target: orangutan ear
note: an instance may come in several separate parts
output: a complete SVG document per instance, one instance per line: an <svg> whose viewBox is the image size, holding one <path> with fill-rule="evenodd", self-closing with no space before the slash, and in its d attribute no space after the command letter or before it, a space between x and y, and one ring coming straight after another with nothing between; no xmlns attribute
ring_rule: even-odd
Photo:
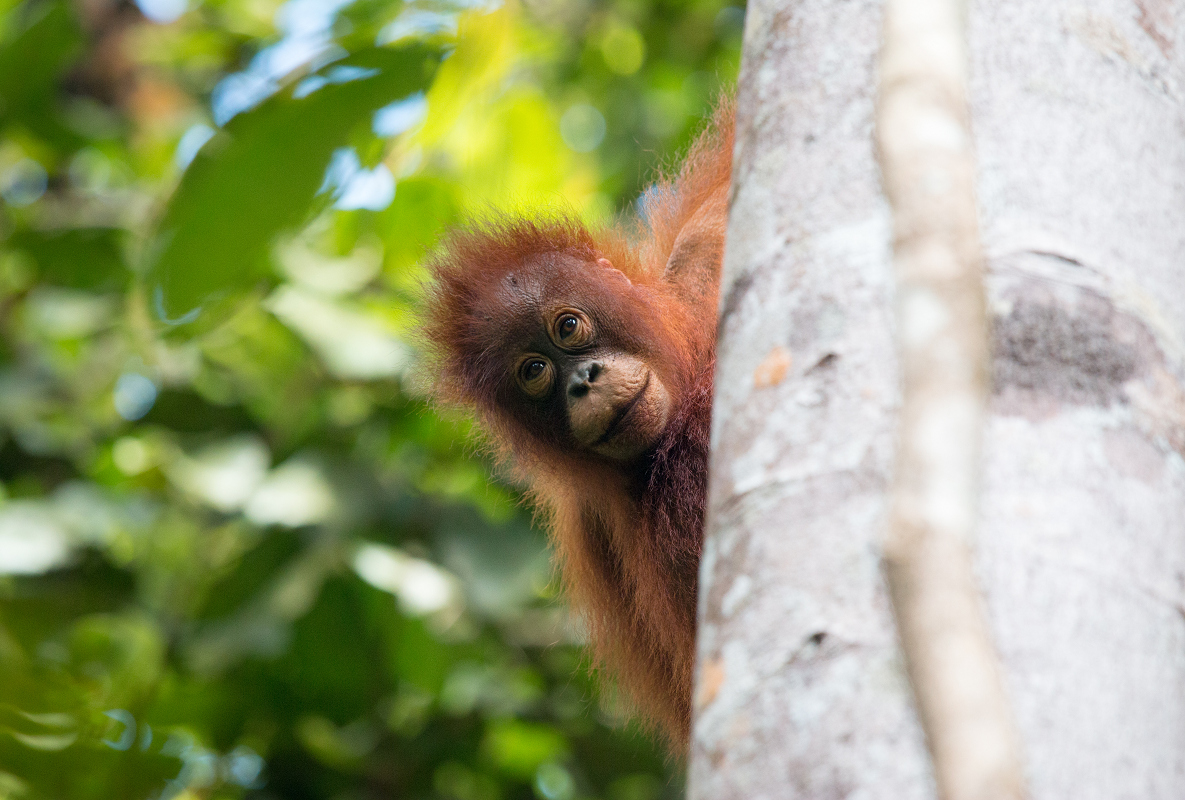
<svg viewBox="0 0 1185 800"><path fill-rule="evenodd" d="M632 285L630 279L626 275L615 268L609 259L602 257L597 259L597 264L606 270L613 279L621 281L627 286Z"/></svg>

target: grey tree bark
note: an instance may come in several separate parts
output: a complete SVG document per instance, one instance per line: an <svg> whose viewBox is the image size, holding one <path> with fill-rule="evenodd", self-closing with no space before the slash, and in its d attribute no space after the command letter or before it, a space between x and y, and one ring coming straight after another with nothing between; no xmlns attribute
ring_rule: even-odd
<svg viewBox="0 0 1185 800"><path fill-rule="evenodd" d="M1030 794L1039 799L1185 798L1185 61L1183 0L996 1L969 8L971 112L994 368L983 442L980 508L973 547L978 582L1020 737ZM900 396L894 336L890 216L873 153L873 121L882 7L876 0L750 1L738 101L738 141L721 307L711 486L700 605L699 666L689 788L691 798L932 798L937 793L895 635L882 569Z"/></svg>

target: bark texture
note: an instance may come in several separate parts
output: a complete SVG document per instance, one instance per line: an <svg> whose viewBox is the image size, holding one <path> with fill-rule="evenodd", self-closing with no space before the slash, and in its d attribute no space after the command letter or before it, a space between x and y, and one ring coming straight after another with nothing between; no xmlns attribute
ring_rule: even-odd
<svg viewBox="0 0 1185 800"><path fill-rule="evenodd" d="M1185 796L1185 112L1185 3L1179 0L1002 1L974 3L968 11L971 101L994 364L985 435L975 565L1025 756L1030 795L1039 800L1177 800ZM936 789L900 660L879 565L899 399L893 336L889 217L872 154L873 103L882 6L872 0L832 0L790 4L756 0L749 5L738 104L738 144L723 284L707 537L701 576L699 659L689 796L714 800L932 798Z"/></svg>
<svg viewBox="0 0 1185 800"><path fill-rule="evenodd" d="M1160 0L1031 3L1011 0L973 4L970 19L972 109L978 154L981 230L989 267L989 295L994 327L994 385L986 437L977 563L1036 798L1176 800L1185 796L1185 392L1182 387L1185 325L1185 3Z"/></svg>
<svg viewBox="0 0 1185 800"><path fill-rule="evenodd" d="M1012 800L1023 795L1022 768L1010 708L1002 688L998 659L990 640L972 567L972 542L978 513L981 439L989 377L988 337L974 181L975 168L966 95L966 51L962 4L954 0L887 0L880 66L877 137L884 190L893 211L897 338L903 380L896 467L884 561L899 634L932 760L939 796L948 800Z"/></svg>
<svg viewBox="0 0 1185 800"><path fill-rule="evenodd" d="M881 193L873 149L875 70L881 27L880 3L858 0L788 3L756 0L748 5L738 107L734 189L722 285L707 536L701 572L699 666L688 797L718 800L866 798L900 800L931 798L934 790L924 742L914 715L880 567L898 400L898 369L893 340L889 213Z"/></svg>

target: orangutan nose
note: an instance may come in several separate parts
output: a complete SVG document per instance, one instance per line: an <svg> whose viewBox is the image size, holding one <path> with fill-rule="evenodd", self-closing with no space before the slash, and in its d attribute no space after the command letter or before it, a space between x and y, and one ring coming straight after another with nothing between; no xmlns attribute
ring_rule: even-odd
<svg viewBox="0 0 1185 800"><path fill-rule="evenodd" d="M587 361L577 366L570 375L568 382L568 393L570 397L579 398L586 396L594 382L604 369L603 363L596 361Z"/></svg>

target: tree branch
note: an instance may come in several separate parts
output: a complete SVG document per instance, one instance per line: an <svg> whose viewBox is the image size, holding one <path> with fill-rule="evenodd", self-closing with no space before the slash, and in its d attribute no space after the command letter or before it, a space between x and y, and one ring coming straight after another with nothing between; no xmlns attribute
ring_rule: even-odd
<svg viewBox="0 0 1185 800"><path fill-rule="evenodd" d="M892 207L894 227L894 265L897 278L897 332L903 378L898 457L884 560L897 624L922 725L927 736L940 797L946 800L1011 800L1025 795L1019 747L972 571L971 544L977 513L980 449L989 372L989 351L974 184L974 163L966 98L963 4L954 0L887 0L877 115L877 142L884 189Z"/></svg>

